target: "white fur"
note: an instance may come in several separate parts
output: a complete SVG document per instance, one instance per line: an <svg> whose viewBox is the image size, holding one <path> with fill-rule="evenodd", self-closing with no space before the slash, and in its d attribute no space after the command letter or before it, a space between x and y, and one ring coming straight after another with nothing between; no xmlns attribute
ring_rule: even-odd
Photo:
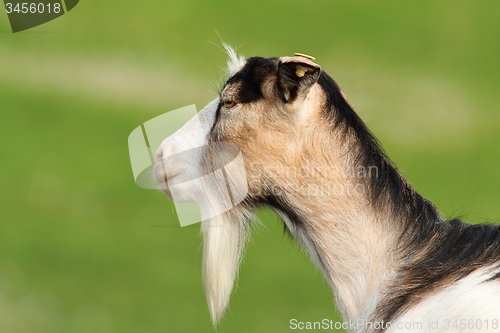
<svg viewBox="0 0 500 333"><path fill-rule="evenodd" d="M165 189L166 185L163 178L167 177L169 185L176 185L171 188L173 197L175 201L180 203L187 202L193 202L199 196L196 194L203 190L199 188L203 184L190 181L199 179L200 173L199 164L201 149L196 149L207 145L207 136L213 123L215 113L218 103L218 98L211 102L181 128L162 142L156 152L156 158L157 162L155 166L153 175L155 179L160 185L160 189ZM193 187L194 182L197 186Z"/></svg>
<svg viewBox="0 0 500 333"><path fill-rule="evenodd" d="M156 160L159 161L170 156L183 152L193 148L200 147L207 144L207 136L213 124L217 107L219 102L219 98L216 98L208 104L181 128L162 142L156 152ZM180 161L178 166L169 167L169 169L176 170L180 169L181 170L185 169L184 164L193 165L193 162L197 167L197 161L183 160L185 161Z"/></svg>
<svg viewBox="0 0 500 333"><path fill-rule="evenodd" d="M246 62L244 57L241 55L237 55L236 51L226 43L223 43L223 46L229 58L227 62L227 72L228 76L232 76L242 69Z"/></svg>
<svg viewBox="0 0 500 333"><path fill-rule="evenodd" d="M208 306L211 314L212 322L215 324L219 321L228 305L234 282L236 278L246 239L247 223L246 219L242 216L236 218L228 213L226 213L202 222L202 230L204 238L203 257L203 279Z"/></svg>
<svg viewBox="0 0 500 333"><path fill-rule="evenodd" d="M448 287L433 294L395 320L393 325L388 329L386 333L401 332L423 333L440 332L466 333L471 332L500 332L500 280L486 281L500 270L497 265L495 271L490 267L479 268L466 277ZM496 318L498 325L495 330L492 326ZM459 327L464 321L467 327ZM421 327L413 323L422 323ZM489 330L486 326L489 321ZM409 329L404 329L405 324Z"/></svg>

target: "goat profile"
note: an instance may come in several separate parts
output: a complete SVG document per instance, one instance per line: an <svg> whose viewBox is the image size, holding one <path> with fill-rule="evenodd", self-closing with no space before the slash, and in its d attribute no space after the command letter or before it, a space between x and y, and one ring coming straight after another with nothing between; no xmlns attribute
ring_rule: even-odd
<svg viewBox="0 0 500 333"><path fill-rule="evenodd" d="M500 332L500 227L495 225L472 225L459 220L445 220L435 206L415 191L385 154L376 140L355 112L336 83L311 57L300 54L289 57L252 57L245 60L228 47L228 77L218 97L197 114L197 126L190 122L164 141L158 149L154 177L163 186L165 194L170 195L169 184L186 184L193 176L189 170L203 170L202 175L215 170L214 163L219 157L210 144L219 142L233 144L239 148L243 157L245 174L237 174L236 178L245 180L246 197L231 209L202 221L203 243L203 281L213 323L217 324L227 307L255 208L261 206L270 208L280 216L287 230L322 272L335 297L337 307L346 320L359 323L352 332ZM185 149L203 146L188 158L166 159ZM211 204L218 205L220 186L215 185L201 190L210 191ZM201 189L186 185L182 190L192 194ZM421 323L408 329L404 323ZM429 325L438 321L439 327Z"/></svg>

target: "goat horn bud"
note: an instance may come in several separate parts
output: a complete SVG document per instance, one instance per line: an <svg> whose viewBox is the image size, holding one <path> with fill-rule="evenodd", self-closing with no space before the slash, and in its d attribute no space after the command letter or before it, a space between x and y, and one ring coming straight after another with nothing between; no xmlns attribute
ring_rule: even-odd
<svg viewBox="0 0 500 333"><path fill-rule="evenodd" d="M317 59L313 57L312 56L300 53L294 53L294 56L301 57L303 57L312 61L314 61Z"/></svg>

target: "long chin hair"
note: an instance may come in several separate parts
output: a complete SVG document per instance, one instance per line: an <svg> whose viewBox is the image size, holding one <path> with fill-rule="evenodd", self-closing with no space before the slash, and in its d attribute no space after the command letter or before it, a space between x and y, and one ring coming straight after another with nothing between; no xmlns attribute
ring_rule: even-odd
<svg viewBox="0 0 500 333"><path fill-rule="evenodd" d="M201 228L203 235L203 280L207 301L213 324L216 325L223 315L228 305L233 286L237 276L239 264L241 260L247 237L248 228L253 215L250 211L242 207L237 207L232 210L210 219L203 221Z"/></svg>

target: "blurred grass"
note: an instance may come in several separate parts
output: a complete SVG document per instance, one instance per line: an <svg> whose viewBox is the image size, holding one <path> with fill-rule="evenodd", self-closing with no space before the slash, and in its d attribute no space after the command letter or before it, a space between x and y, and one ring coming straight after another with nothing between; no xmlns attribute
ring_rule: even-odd
<svg viewBox="0 0 500 333"><path fill-rule="evenodd" d="M186 1L182 2L83 1L68 14L49 23L21 33L11 34L6 15L0 13L0 150L2 154L0 181L0 325L2 332L212 332L202 289L200 267L201 253L198 227L171 228L175 217L171 203L159 193L138 188L134 184L128 158L127 136L136 126L157 115L193 103L200 108L215 96L225 61L224 53L210 42L220 44L219 35L246 55L280 56L300 52L311 54L338 82L404 174L449 217L460 216L474 222L498 221L500 210L498 203L500 179L499 117L500 57L500 3L492 1L426 1L407 3L397 1L365 2L316 1L305 4L299 1L273 2ZM293 242L283 236L281 223L269 212L260 213L265 226L256 229L243 264L238 286L218 332L288 332L292 317L302 321L339 320L325 282Z"/></svg>

